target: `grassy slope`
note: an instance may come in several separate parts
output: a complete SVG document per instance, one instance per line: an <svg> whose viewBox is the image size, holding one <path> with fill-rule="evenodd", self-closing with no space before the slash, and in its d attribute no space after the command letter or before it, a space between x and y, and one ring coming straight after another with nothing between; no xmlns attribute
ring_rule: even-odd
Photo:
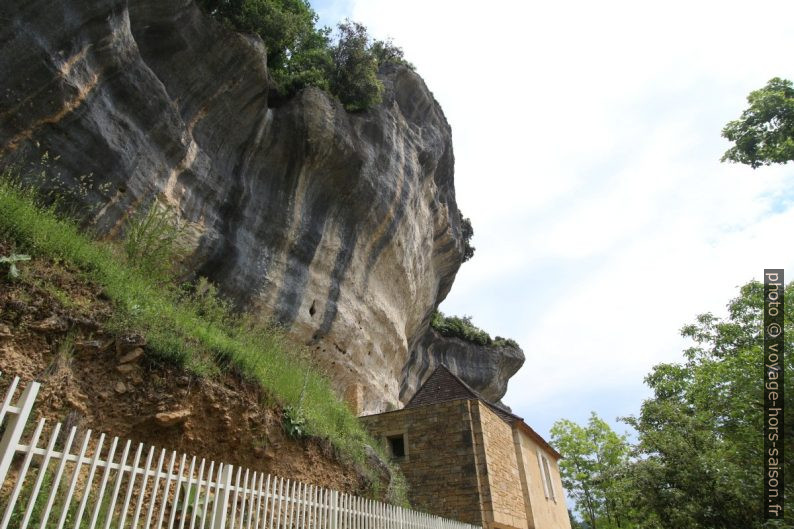
<svg viewBox="0 0 794 529"><path fill-rule="evenodd" d="M117 310L111 323L117 330L142 332L146 336L148 348L155 354L201 376L210 376L223 370L232 369L260 384L275 402L305 421L304 434L326 438L345 456L360 464L365 463L365 444L377 447L355 417L333 392L327 380L310 366L300 353L277 330L252 326L225 310L218 318L219 303L213 303L210 311L193 297L187 296L175 285L165 285L143 270L127 262L117 244L96 242L80 232L76 224L59 216L52 208L39 205L33 192L20 187L7 174L0 178L0 234L14 241L18 246L17 251L61 260L103 287L105 294L113 303ZM394 499L404 503L404 491L400 490Z"/></svg>

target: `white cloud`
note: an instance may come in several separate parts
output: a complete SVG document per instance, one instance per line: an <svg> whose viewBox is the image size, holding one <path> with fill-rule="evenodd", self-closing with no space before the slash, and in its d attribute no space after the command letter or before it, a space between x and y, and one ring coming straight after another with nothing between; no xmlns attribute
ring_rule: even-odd
<svg viewBox="0 0 794 529"><path fill-rule="evenodd" d="M774 76L794 78L790 57L794 41L794 4L788 1L730 2L533 2L497 0L488 3L444 0L424 1L334 0L379 38L393 37L426 80L453 127L458 203L474 223L477 256L463 267L443 310L474 316L475 322L493 333L516 337L527 352L528 362L513 380L507 400L543 432L557 416L580 416L581 409L598 404L607 419L626 412L619 399L634 399L635 411L646 392L641 379L655 362L678 360L683 342L676 331L700 312L721 311L741 283L761 276L763 267L794 266L794 248L779 241L794 225L794 210L785 194L794 182L792 165L755 171L718 162L727 145L719 136L722 126L744 109L746 95Z"/></svg>

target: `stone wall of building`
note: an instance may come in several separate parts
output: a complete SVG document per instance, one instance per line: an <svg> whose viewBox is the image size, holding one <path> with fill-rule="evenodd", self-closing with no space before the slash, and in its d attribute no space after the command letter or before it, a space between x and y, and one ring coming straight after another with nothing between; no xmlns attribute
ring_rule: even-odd
<svg viewBox="0 0 794 529"><path fill-rule="evenodd" d="M516 452L523 461L525 481L529 498L532 506L526 509L530 512L529 529L571 529L564 493L556 457L545 449L526 432L517 427L514 438ZM545 455L549 463L551 482L554 498L547 498L543 483L543 477L538 456L539 452Z"/></svg>
<svg viewBox="0 0 794 529"><path fill-rule="evenodd" d="M448 402L394 411L381 414L361 417L362 422L375 437L386 443L389 436L405 435L405 457L397 460L409 484L409 498L414 508L445 517L478 525L483 523L479 499L481 486L478 477L478 454L474 449L471 410L478 405L476 401L458 400Z"/></svg>
<svg viewBox="0 0 794 529"><path fill-rule="evenodd" d="M487 527L508 527L518 529L528 529L527 516L518 463L513 440L513 428L481 402L475 401L472 406L475 417L475 431L481 440L487 468L487 493L484 498L484 507Z"/></svg>
<svg viewBox="0 0 794 529"><path fill-rule="evenodd" d="M555 454L530 434L523 423L509 425L481 401L461 399L361 417L364 424L374 436L388 445L388 437L404 436L405 456L397 460L409 484L409 499L415 508L434 514L482 526L488 529L571 529ZM539 450L548 459L554 497L546 497L538 456Z"/></svg>

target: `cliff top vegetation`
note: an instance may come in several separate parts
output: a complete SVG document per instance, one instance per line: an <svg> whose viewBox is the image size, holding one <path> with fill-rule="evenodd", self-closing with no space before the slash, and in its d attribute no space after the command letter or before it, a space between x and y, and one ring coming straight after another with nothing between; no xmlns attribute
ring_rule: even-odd
<svg viewBox="0 0 794 529"><path fill-rule="evenodd" d="M402 50L389 41L371 40L365 26L348 20L338 24L336 34L328 27L318 27L318 16L307 0L198 0L198 4L211 16L237 31L258 35L264 42L267 49L268 67L279 95L287 97L308 86L314 86L335 95L349 111L365 110L379 103L382 97L383 86L377 77L378 68L387 63L400 64L413 68L404 58Z"/></svg>
<svg viewBox="0 0 794 529"><path fill-rule="evenodd" d="M483 346L520 348L518 344L515 340L498 336L493 338L486 332L473 324L471 316L445 316L442 312L437 310L432 314L430 326L443 336L458 338L468 342Z"/></svg>

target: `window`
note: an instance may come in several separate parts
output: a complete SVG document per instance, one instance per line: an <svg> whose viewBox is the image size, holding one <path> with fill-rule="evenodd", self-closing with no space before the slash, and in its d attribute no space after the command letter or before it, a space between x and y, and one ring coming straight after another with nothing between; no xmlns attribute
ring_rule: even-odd
<svg viewBox="0 0 794 529"><path fill-rule="evenodd" d="M402 434L400 435L388 436L387 438L390 451L393 458L397 459L404 458L406 454L405 438Z"/></svg>
<svg viewBox="0 0 794 529"><path fill-rule="evenodd" d="M541 453L539 448L537 452L538 461L540 470L541 480L543 484L544 491L546 498L556 502L550 467L550 463L546 455Z"/></svg>

